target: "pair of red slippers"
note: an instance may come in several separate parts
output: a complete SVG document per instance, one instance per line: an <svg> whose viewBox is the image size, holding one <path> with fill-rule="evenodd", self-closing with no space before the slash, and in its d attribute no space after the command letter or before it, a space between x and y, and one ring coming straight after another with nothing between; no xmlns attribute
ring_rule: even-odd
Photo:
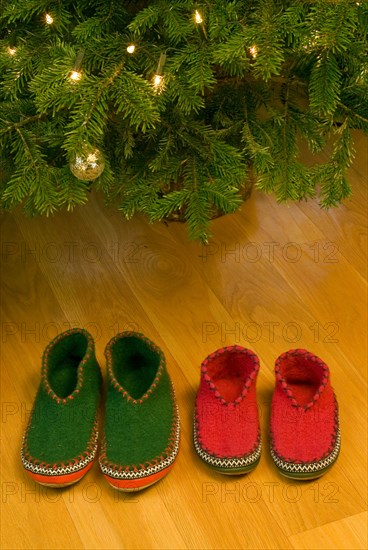
<svg viewBox="0 0 368 550"><path fill-rule="evenodd" d="M324 474L337 459L340 448L340 437L337 400L330 383L329 368L319 357L303 349L294 349L282 354L275 362L276 385L272 399L270 423L270 453L278 471L285 476L295 479L314 479ZM195 405L194 442L197 453L206 464L223 474L241 474L250 472L258 464L261 454L261 436L256 391L256 380L260 366L258 357L251 351L240 346L223 347L209 355L201 364L201 378Z"/></svg>

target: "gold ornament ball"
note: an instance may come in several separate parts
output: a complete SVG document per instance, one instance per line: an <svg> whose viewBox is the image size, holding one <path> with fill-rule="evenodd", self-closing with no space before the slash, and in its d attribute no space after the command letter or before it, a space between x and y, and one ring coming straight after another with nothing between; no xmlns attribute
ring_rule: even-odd
<svg viewBox="0 0 368 550"><path fill-rule="evenodd" d="M105 167L105 159L103 153L97 148L85 148L80 155L76 155L73 161L70 162L70 169L75 177L83 181L92 181L101 175Z"/></svg>

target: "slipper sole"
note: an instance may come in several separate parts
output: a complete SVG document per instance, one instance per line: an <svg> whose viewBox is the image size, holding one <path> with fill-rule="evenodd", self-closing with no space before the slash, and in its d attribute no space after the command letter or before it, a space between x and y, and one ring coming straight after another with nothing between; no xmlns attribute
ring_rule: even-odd
<svg viewBox="0 0 368 550"><path fill-rule="evenodd" d="M91 468L95 460L94 458L92 461L83 468L75 472L69 474L55 475L46 475L34 473L29 470L25 468L28 475L36 482L42 485L55 488L68 486L78 482L81 478L82 479Z"/></svg>
<svg viewBox="0 0 368 550"><path fill-rule="evenodd" d="M160 480L168 474L175 464L175 460L171 465L158 472L144 477L133 479L123 479L115 478L105 474L103 474L108 483L114 488L121 491L131 492L138 491L142 490L154 484Z"/></svg>

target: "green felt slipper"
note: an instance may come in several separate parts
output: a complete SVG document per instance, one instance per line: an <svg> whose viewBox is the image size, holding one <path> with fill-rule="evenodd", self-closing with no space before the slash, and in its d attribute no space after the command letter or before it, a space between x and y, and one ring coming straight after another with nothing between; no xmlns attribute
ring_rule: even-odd
<svg viewBox="0 0 368 550"><path fill-rule="evenodd" d="M62 487L79 481L91 467L97 452L98 427L97 422L101 385L101 372L95 357L93 337L85 330L77 328L66 331L51 341L44 351L41 374L41 381L23 439L21 454L22 463L28 474L37 482L47 486Z"/></svg>
<svg viewBox="0 0 368 550"><path fill-rule="evenodd" d="M105 353L107 361L107 394L104 433L101 445L100 462L101 469L107 480L113 487L125 491L134 491L146 488L165 476L172 468L179 450L180 428L178 409L173 386L167 371L163 352L152 342L142 334L134 332L124 332L111 339L106 348Z"/></svg>

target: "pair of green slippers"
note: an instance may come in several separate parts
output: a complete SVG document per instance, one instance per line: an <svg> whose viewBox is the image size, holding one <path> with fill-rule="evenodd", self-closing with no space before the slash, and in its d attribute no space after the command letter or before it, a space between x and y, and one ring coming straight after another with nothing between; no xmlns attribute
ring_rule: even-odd
<svg viewBox="0 0 368 550"><path fill-rule="evenodd" d="M23 438L21 454L22 463L27 472L36 482L53 487L63 487L77 482L88 472L97 456L104 476L113 487L125 491L136 491L151 485L166 475L172 467L179 451L180 425L178 409L173 386L166 368L164 354L156 345L142 334L135 332L123 332L112 338L106 346L107 378L102 435L100 449L98 453L99 425L99 413L102 396L102 376L95 354L94 340L86 330L77 328L62 333L52 340L45 350L43 356L40 384Z"/></svg>

